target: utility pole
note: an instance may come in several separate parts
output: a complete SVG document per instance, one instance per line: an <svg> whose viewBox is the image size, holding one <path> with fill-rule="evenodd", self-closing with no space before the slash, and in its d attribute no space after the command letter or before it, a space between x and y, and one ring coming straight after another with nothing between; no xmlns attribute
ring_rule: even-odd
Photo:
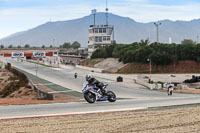
<svg viewBox="0 0 200 133"><path fill-rule="evenodd" d="M161 24L161 22L156 22L158 23L154 22L155 27L156 25L157 35L157 42L159 42L159 27Z"/></svg>
<svg viewBox="0 0 200 133"><path fill-rule="evenodd" d="M36 77L38 81L38 67L39 59L37 59L37 63L36 61L35 65Z"/></svg>
<svg viewBox="0 0 200 133"><path fill-rule="evenodd" d="M196 42L198 45L199 36L197 34L197 42Z"/></svg>
<svg viewBox="0 0 200 133"><path fill-rule="evenodd" d="M152 69L151 66L151 59L149 58L146 60L149 61L149 65L150 69L149 68L150 74L149 83L151 83L151 73Z"/></svg>

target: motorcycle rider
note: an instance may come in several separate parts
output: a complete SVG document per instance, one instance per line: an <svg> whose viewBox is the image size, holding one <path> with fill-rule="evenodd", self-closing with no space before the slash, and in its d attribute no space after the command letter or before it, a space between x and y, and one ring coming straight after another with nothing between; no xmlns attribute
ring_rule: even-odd
<svg viewBox="0 0 200 133"><path fill-rule="evenodd" d="M168 95L172 95L173 87L171 84L168 88Z"/></svg>
<svg viewBox="0 0 200 133"><path fill-rule="evenodd" d="M86 78L86 80L88 83L88 85L93 85L94 84L99 88L103 95L107 94L106 93L104 86L103 88L104 84L101 82L100 82L91 75L89 74L87 74L85 78Z"/></svg>

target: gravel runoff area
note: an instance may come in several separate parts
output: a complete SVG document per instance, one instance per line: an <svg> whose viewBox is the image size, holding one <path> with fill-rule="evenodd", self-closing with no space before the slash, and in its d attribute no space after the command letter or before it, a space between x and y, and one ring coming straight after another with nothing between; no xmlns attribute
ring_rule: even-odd
<svg viewBox="0 0 200 133"><path fill-rule="evenodd" d="M74 115L62 116L52 117L34 118L18 119L4 120L0 120L0 125L1 133L25 133L23 132L32 133L38 132L59 133L136 133L134 132L141 133L153 133L157 132L164 133L185 133L200 132L200 105L189 105L187 106L180 106L160 108L156 108L148 110L132 111L123 112L101 113L96 114Z"/></svg>

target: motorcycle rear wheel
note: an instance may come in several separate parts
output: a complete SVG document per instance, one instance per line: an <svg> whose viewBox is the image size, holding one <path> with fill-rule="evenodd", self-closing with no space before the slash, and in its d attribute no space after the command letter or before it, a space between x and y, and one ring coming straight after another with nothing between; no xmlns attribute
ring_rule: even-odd
<svg viewBox="0 0 200 133"><path fill-rule="evenodd" d="M87 92L85 92L84 95L85 100L89 103L94 103L96 101L96 97L95 94L94 94L89 91Z"/></svg>

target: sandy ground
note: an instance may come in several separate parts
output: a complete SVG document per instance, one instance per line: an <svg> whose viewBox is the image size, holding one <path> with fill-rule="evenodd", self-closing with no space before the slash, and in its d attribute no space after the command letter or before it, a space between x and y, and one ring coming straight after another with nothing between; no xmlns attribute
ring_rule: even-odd
<svg viewBox="0 0 200 133"><path fill-rule="evenodd" d="M76 102L80 101L80 97L76 97L68 95L65 95L60 93L54 94L54 96L55 100L37 100L37 95L35 91L33 89L29 88L21 87L18 91L14 92L5 98L0 98L0 105L8 105L25 104L30 104L45 103L49 103L66 102ZM0 91L12 81L8 79L11 77L13 77L13 74L4 69L0 69ZM40 89L47 92L52 91L54 91L53 90L45 86L39 86ZM32 81L35 83L38 83L34 81Z"/></svg>
<svg viewBox="0 0 200 133"><path fill-rule="evenodd" d="M55 103L70 102L78 102L83 101L79 99L81 98L77 99L79 98L67 98L69 97L67 96L64 97L68 97L64 99L48 100L40 100L32 99L16 98L10 98L0 99L0 106L5 105L16 105L31 104L35 104L50 103Z"/></svg>
<svg viewBox="0 0 200 133"><path fill-rule="evenodd" d="M136 133L134 132L141 133L153 133L157 132L162 133L185 133L200 132L200 106L192 106L188 107L180 107L169 109L164 109L141 111L118 112L110 113L89 114L85 115L63 116L55 117L33 118L22 119L8 120L0 120L1 133L14 133L18 132L22 133L26 132L33 133L37 132L60 133Z"/></svg>

